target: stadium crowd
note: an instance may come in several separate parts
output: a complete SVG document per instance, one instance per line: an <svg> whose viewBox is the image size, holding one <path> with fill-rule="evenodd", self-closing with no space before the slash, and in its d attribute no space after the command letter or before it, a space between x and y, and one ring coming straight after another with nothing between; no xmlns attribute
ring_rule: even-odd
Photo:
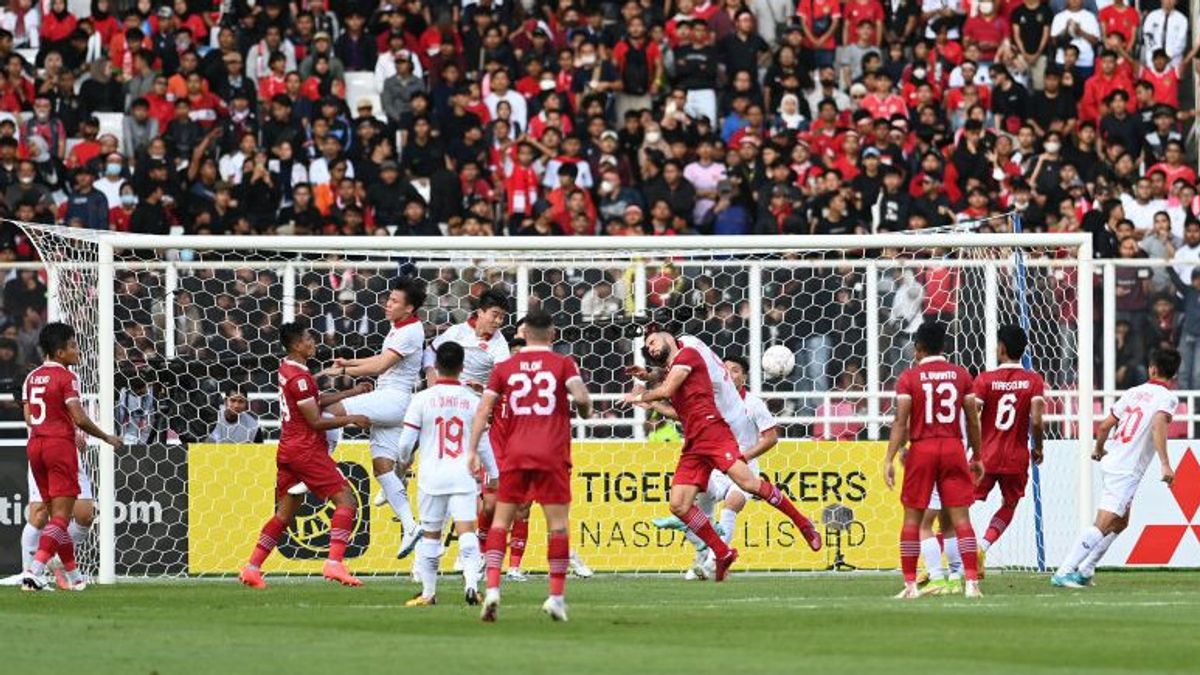
<svg viewBox="0 0 1200 675"><path fill-rule="evenodd" d="M145 233L488 236L841 234L915 230L983 221L976 229L1009 230L1018 214L1024 231L1090 231L1098 257L1174 259L1174 267L1119 269L1119 386L1145 379L1144 351L1164 341L1184 350L1183 388L1200 388L1200 202L1187 140L1193 127L1193 43L1186 3L1167 0L831 0L631 0L297 1L3 0L0 20L0 214L16 220ZM809 389L861 386L847 363L860 364L865 314L857 275L832 270L820 278L777 279L766 307L771 340L794 342ZM177 355L223 358L269 342L283 299L277 276L248 273L191 277L175 295ZM315 274L303 279L300 312L330 336L331 347L353 349L378 336L369 308L386 281L368 272L352 278ZM649 275L651 301L699 308L691 319L733 345L745 343L745 286L723 273L686 275L664 264ZM11 273L4 288L0 370L29 364L46 307L44 280L35 272ZM162 279L146 273L122 278L121 354L136 363L163 356ZM630 278L598 273L537 279L539 301L590 320L622 313ZM446 271L433 280L462 300L504 279ZM36 252L17 226L0 227L0 262L34 260ZM939 313L934 291L882 303L885 312ZM464 303L441 307L435 326L462 318ZM905 335L916 324L903 314L879 317Z"/></svg>

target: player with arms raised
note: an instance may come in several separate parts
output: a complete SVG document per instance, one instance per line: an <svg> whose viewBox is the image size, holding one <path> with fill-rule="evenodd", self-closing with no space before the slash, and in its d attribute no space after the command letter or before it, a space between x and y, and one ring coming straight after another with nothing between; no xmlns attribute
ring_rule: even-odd
<svg viewBox="0 0 1200 675"><path fill-rule="evenodd" d="M1021 361L1028 344L1027 334L1020 326L1006 325L999 329L997 337L998 368L979 375L973 384L972 395L978 404L981 435L981 457L984 467L984 476L975 489L975 499L983 502L998 483L1003 503L993 516L980 544L981 558L1003 533L1013 518L1017 504L1023 496L1028 476L1030 460L1040 465L1043 455L1044 382L1041 376L1023 367Z"/></svg>
<svg viewBox="0 0 1200 675"><path fill-rule="evenodd" d="M371 420L369 444L372 458L372 469L384 497L402 523L403 534L398 557L408 556L419 541L421 532L412 513L404 478L400 474L406 473L408 467L399 462L399 445L404 417L420 376L425 339L424 329L417 312L425 302L426 290L424 283L418 279L404 277L395 281L385 303L385 313L392 325L384 341L382 351L375 356L361 359L335 359L334 364L320 374L330 376L377 377L375 390L354 396L328 409L334 416L361 415Z"/></svg>
<svg viewBox="0 0 1200 675"><path fill-rule="evenodd" d="M1151 353L1149 369L1150 381L1129 390L1115 403L1099 426L1092 458L1101 464L1102 491L1094 525L1083 532L1051 580L1054 586L1072 588L1090 586L1097 565L1114 540L1128 525L1131 505L1137 489L1154 455L1160 460L1161 480L1170 488L1175 476L1166 450L1169 426L1178 405L1178 397L1167 387L1181 364L1180 354L1175 349L1161 349Z"/></svg>
<svg viewBox="0 0 1200 675"><path fill-rule="evenodd" d="M571 495L571 412L568 396L573 399L582 419L591 415L591 398L573 359L551 351L554 334L552 317L544 311L534 309L525 316L525 346L520 353L499 364L493 369L472 424L469 451L473 467L479 467L481 442L492 410L500 399L505 399L507 406L503 468L499 478L496 508L485 545L487 588L481 615L483 621L495 621L500 603L500 580L508 529L520 504L535 502L541 504L548 526L549 596L542 608L554 620L567 621L564 592L570 554L568 530Z"/></svg>
<svg viewBox="0 0 1200 675"><path fill-rule="evenodd" d="M646 329L644 352L649 365L668 368L660 384L648 390L627 393L623 401L635 404L650 403L669 399L682 424L684 436L682 453L674 474L670 495L670 509L673 515L683 521L691 531L708 545L715 557L714 581L722 582L739 553L722 540L703 511L694 505L698 494L708 486L713 471L724 472L746 495L756 495L788 517L802 533L813 552L821 549L821 538L815 527L774 484L762 479L750 469L741 450L759 447L759 433L749 416L740 394L724 363L702 341L690 336L676 337L667 331L651 326ZM645 369L630 369L631 374L640 379L653 379Z"/></svg>
<svg viewBox="0 0 1200 675"><path fill-rule="evenodd" d="M938 490L942 506L954 527L963 561L966 580L964 592L967 597L981 597L977 576L977 557L974 533L969 518L969 506L975 500L972 474L981 475L983 468L976 455L979 444L978 416L975 401L970 397L971 377L963 367L949 363L942 355L946 329L940 322L930 321L920 325L915 335L915 351L918 363L902 373L896 387L896 410L884 464L885 481L890 490L895 486L894 458L905 445L909 445L904 462L905 469L901 500L904 507L904 518L900 538L901 560L905 586L896 598L913 599L920 597L916 577L917 562L920 555L920 528L934 488ZM973 455L969 466L962 441L965 412L968 441Z"/></svg>
<svg viewBox="0 0 1200 675"><path fill-rule="evenodd" d="M296 323L288 323L280 327L280 340L287 354L279 366L281 429L277 451L276 512L264 526L248 563L240 572L239 581L252 588L266 588L260 566L274 549L301 506L303 497L289 492L289 488L302 481L312 493L325 500L331 500L335 506L331 519L329 556L323 567L323 577L349 586L358 586L362 583L345 568L343 560L355 519L356 502L349 484L339 471L329 452L325 431L351 424L365 428L371 424L365 415L344 415L322 416L322 408L339 394L321 396L314 379L306 364L316 353L316 343L310 330Z"/></svg>
<svg viewBox="0 0 1200 675"><path fill-rule="evenodd" d="M76 564L73 545L68 529L81 488L79 481L79 460L76 438L77 429L104 441L117 450L123 444L119 436L105 433L87 416L81 404L76 375L68 369L80 361L80 353L75 330L67 324L55 322L46 325L40 333L39 342L45 361L27 376L23 385L24 417L30 433L27 451L29 465L42 499L49 505L49 520L42 530L37 550L22 579L22 590L37 591L47 587L44 579L47 564L56 554L62 563L70 590L83 590L86 586Z"/></svg>
<svg viewBox="0 0 1200 675"><path fill-rule="evenodd" d="M466 448L468 426L474 419L480 396L459 381L465 352L457 342L445 342L436 349L435 362L439 378L432 386L416 394L406 414L400 445L401 460L411 464L413 446L419 442L421 456L418 471L419 509L424 535L418 545L415 564L420 567L419 577L423 585L423 591L408 602L407 606L427 606L435 604L438 570L443 551L441 536L447 516L452 521L458 537L463 566L466 602L470 605L479 605L477 592L480 564L480 547L475 528L478 489L476 480L470 469Z"/></svg>

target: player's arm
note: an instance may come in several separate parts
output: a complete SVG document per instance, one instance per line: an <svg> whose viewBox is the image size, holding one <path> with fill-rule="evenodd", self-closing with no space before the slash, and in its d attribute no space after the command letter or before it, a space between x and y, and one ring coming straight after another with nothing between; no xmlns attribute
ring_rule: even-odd
<svg viewBox="0 0 1200 675"><path fill-rule="evenodd" d="M971 454L969 462L970 469L977 482L983 477L984 469L980 456L981 442L981 429L979 400L973 395L967 395L963 402L963 408L966 415L967 438Z"/></svg>
<svg viewBox="0 0 1200 675"><path fill-rule="evenodd" d="M656 386L641 393L627 393L624 398L625 403L647 403L667 399L673 396L691 372L691 367L682 365L676 365L671 367L663 381Z"/></svg>
<svg viewBox="0 0 1200 675"><path fill-rule="evenodd" d="M1162 481L1169 486L1174 482L1174 472L1171 466L1167 452L1167 446L1168 430L1171 419L1171 414L1162 411L1154 413L1151 423L1151 435L1155 451L1161 463Z"/></svg>
<svg viewBox="0 0 1200 675"><path fill-rule="evenodd" d="M101 440L115 448L120 448L123 444L122 439L114 434L107 434L88 417L79 400L74 398L67 400L66 405L70 418L76 427L91 436ZM27 404L24 411L27 422L30 418Z"/></svg>
<svg viewBox="0 0 1200 675"><path fill-rule="evenodd" d="M1118 418L1111 413L1099 424L1096 435L1092 459L1096 461L1100 461L1106 453L1105 446L1109 435L1119 422Z"/></svg>
<svg viewBox="0 0 1200 675"><path fill-rule="evenodd" d="M760 432L757 442L752 446L742 453L744 458L747 462L756 458L764 454L777 445L779 438L777 427L772 427L764 431Z"/></svg>
<svg viewBox="0 0 1200 675"><path fill-rule="evenodd" d="M500 395L488 388L483 393L475 415L472 421L467 457L469 466L473 472L477 472L481 466L481 462L478 451L480 441L487 427L493 409Z"/></svg>
<svg viewBox="0 0 1200 675"><path fill-rule="evenodd" d="M361 382L348 389L340 391L323 393L318 397L318 405L322 410L330 406L347 398L360 394L370 392L374 386L367 382Z"/></svg>
<svg viewBox="0 0 1200 675"><path fill-rule="evenodd" d="M386 371L396 364L404 355L389 349L376 355L361 359L350 359L336 358L333 365L323 371L321 375L332 376L369 377L376 376Z"/></svg>
<svg viewBox="0 0 1200 675"><path fill-rule="evenodd" d="M592 401L588 390L581 377L576 376L569 379L566 383L567 389L575 403L578 414L581 419L586 419L590 417L592 410Z"/></svg>
<svg viewBox="0 0 1200 675"><path fill-rule="evenodd" d="M896 456L908 442L909 426L909 419L911 414L912 402L911 397L906 395L897 396L894 420L890 431L888 446L884 462L885 481L888 488L893 489L895 481L895 473L894 460Z"/></svg>
<svg viewBox="0 0 1200 675"><path fill-rule="evenodd" d="M1032 440L1031 458L1035 465L1040 465L1043 460L1044 428L1044 422L1043 418L1045 409L1045 400L1041 397L1035 397L1031 402L1030 432Z"/></svg>
<svg viewBox="0 0 1200 675"><path fill-rule="evenodd" d="M370 426L370 420L364 415L348 415L323 417L316 397L311 397L296 404L309 427L317 431L325 431L350 425L366 428Z"/></svg>
<svg viewBox="0 0 1200 675"><path fill-rule="evenodd" d="M420 435L420 427L412 425L406 418L403 426L398 448L400 461L405 464L409 463L414 449L418 442Z"/></svg>

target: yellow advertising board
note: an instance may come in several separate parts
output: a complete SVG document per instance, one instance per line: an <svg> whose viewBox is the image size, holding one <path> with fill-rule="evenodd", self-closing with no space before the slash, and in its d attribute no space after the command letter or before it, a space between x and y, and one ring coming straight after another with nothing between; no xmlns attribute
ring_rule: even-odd
<svg viewBox="0 0 1200 675"><path fill-rule="evenodd" d="M824 509L834 506L844 527L819 525L828 538L824 551L812 553L792 523L771 507L753 500L737 520L732 544L740 551L738 570L825 569L832 565L839 550L844 563L863 568L896 568L901 511L897 493L886 490L880 471L884 443L783 441L761 461L761 470L804 512L820 523ZM575 443L571 545L596 571L672 571L686 569L695 551L679 531L655 529L652 520L669 515L668 494L679 446L674 443L609 441ZM189 533L189 571L193 574L233 573L245 562L261 527L272 511L275 445L201 445L190 445L188 467ZM359 573L408 573L411 559L395 559L402 530L388 507L371 507L370 498L377 486L370 477L370 459L367 444L347 442L339 445L335 458L359 494L360 514L348 553L350 568ZM327 547L330 509L311 498L266 568L272 572L318 573ZM524 569L545 570L544 522L535 508ZM443 561L449 570L457 550L453 543ZM409 490L415 508L415 480Z"/></svg>

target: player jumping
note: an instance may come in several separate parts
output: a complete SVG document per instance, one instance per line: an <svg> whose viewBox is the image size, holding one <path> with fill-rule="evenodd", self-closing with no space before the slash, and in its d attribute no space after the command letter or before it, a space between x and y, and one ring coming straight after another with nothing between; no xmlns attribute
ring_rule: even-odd
<svg viewBox="0 0 1200 675"><path fill-rule="evenodd" d="M1017 504L1024 495L1031 460L1036 465L1040 465L1043 458L1044 381L1040 375L1024 368L1020 362L1029 342L1025 331L1017 325L1007 325L1000 328L997 335L998 367L979 376L973 384L972 397L977 401L980 415L981 453L985 473L975 489L975 499L983 502L998 483L1003 502L993 516L980 544L980 574L982 578L984 555L1003 533L1013 518Z"/></svg>
<svg viewBox="0 0 1200 675"><path fill-rule="evenodd" d="M310 330L296 323L288 323L280 327L280 340L287 354L279 366L281 429L277 452L276 513L263 527L249 562L241 571L239 578L242 583L253 588L266 588L261 567L293 520L302 503L303 496L289 493L288 489L300 482L321 499L332 501L335 507L331 517L329 556L323 567L323 577L350 586L358 586L362 583L345 568L343 561L354 523L356 503L352 490L329 453L325 430L353 424L367 429L371 422L365 415L346 415L322 416L322 401L315 380L306 365L316 352L316 343Z"/></svg>
<svg viewBox="0 0 1200 675"><path fill-rule="evenodd" d="M567 609L564 599L565 580L570 556L568 530L571 495L570 477L571 413L568 396L573 399L582 419L591 415L591 398L573 359L551 351L554 334L552 317L544 311L534 309L525 318L525 338L528 344L519 354L499 364L492 371L471 428L469 455L474 468L480 465L480 446L491 411L500 399L506 399L507 411L504 466L499 478L496 507L485 544L487 589L481 615L484 621L495 621L500 603L501 572L508 530L519 505L535 501L541 504L548 528L549 596L541 609L555 620L567 621Z"/></svg>
<svg viewBox="0 0 1200 675"><path fill-rule="evenodd" d="M426 300L425 284L418 279L404 277L395 281L384 305L386 316L392 325L379 354L363 359L335 359L334 364L320 374L325 376L377 377L375 390L349 398L330 407L329 412L336 416L355 415L365 416L372 423L369 438L373 472L380 486L384 498L401 522L404 531L397 557L404 558L416 547L421 533L412 512L404 476L408 467L399 461L399 443L405 414L419 379L425 339L424 329L417 312Z"/></svg>
<svg viewBox="0 0 1200 675"><path fill-rule="evenodd" d="M896 411L884 464L885 481L890 490L895 486L894 457L905 445L910 444L904 460L905 469L901 500L905 510L900 540L900 548L905 587L896 598L911 599L920 597L916 577L917 560L921 552L919 540L922 520L935 486L957 537L966 579L964 592L967 597L981 597L977 576L977 556L974 534L969 518L969 508L974 496L972 474L982 475L983 468L976 455L979 445L978 417L974 400L969 397L971 377L963 367L948 363L942 355L946 329L940 322L930 321L920 325L915 335L915 353L919 363L903 372L897 383ZM968 412L966 419L968 442L973 454L969 466L962 441L963 411Z"/></svg>
<svg viewBox="0 0 1200 675"><path fill-rule="evenodd" d="M692 336L675 337L667 331L652 327L647 329L644 348L647 364L668 369L660 384L648 390L627 393L622 400L635 404L669 399L683 426L684 447L673 477L670 498L670 511L711 548L716 559L714 579L720 583L739 554L721 539L706 515L694 503L699 492L707 487L713 470L724 472L746 495L756 495L791 519L804 536L813 552L821 549L821 538L815 527L774 484L761 478L750 469L740 448L753 448L759 435L726 367L707 345ZM639 379L647 380L650 374L643 369L631 369L631 373Z"/></svg>
<svg viewBox="0 0 1200 675"><path fill-rule="evenodd" d="M447 516L452 521L457 534L462 558L467 605L479 605L478 586L481 553L476 531L477 482L471 471L465 446L467 425L474 420L480 397L459 381L465 352L457 342L445 342L436 349L435 364L439 377L434 385L414 395L406 414L400 444L400 455L403 463L411 464L413 446L419 442L421 456L418 471L419 509L424 535L418 544L415 565L421 568L419 576L423 585L423 591L408 602L406 606L427 606L436 604L436 591L439 566L443 551L441 536Z"/></svg>
<svg viewBox="0 0 1200 675"><path fill-rule="evenodd" d="M1092 459L1100 463L1103 488L1094 524L1083 532L1051 580L1053 586L1071 588L1090 586L1098 563L1117 536L1128 526L1131 503L1144 474L1155 454L1160 461L1161 479L1169 488L1175 477L1167 452L1168 429L1179 401L1168 386L1182 362L1180 355L1175 349L1160 349L1150 355L1149 382L1128 390L1112 407L1098 429Z"/></svg>
<svg viewBox="0 0 1200 675"><path fill-rule="evenodd" d="M119 436L105 433L87 416L81 404L76 377L68 368L79 363L80 353L75 330L67 324L55 322L46 325L40 333L39 342L45 361L27 376L23 386L24 418L29 430L27 451L29 466L42 499L49 505L49 520L42 529L35 555L26 568L22 581L23 590L35 591L44 589L46 565L55 555L61 561L69 590L84 590L86 585L77 567L74 555L75 550L68 523L75 512L77 497L81 494L79 457L76 441L78 429L119 449L123 444Z"/></svg>

